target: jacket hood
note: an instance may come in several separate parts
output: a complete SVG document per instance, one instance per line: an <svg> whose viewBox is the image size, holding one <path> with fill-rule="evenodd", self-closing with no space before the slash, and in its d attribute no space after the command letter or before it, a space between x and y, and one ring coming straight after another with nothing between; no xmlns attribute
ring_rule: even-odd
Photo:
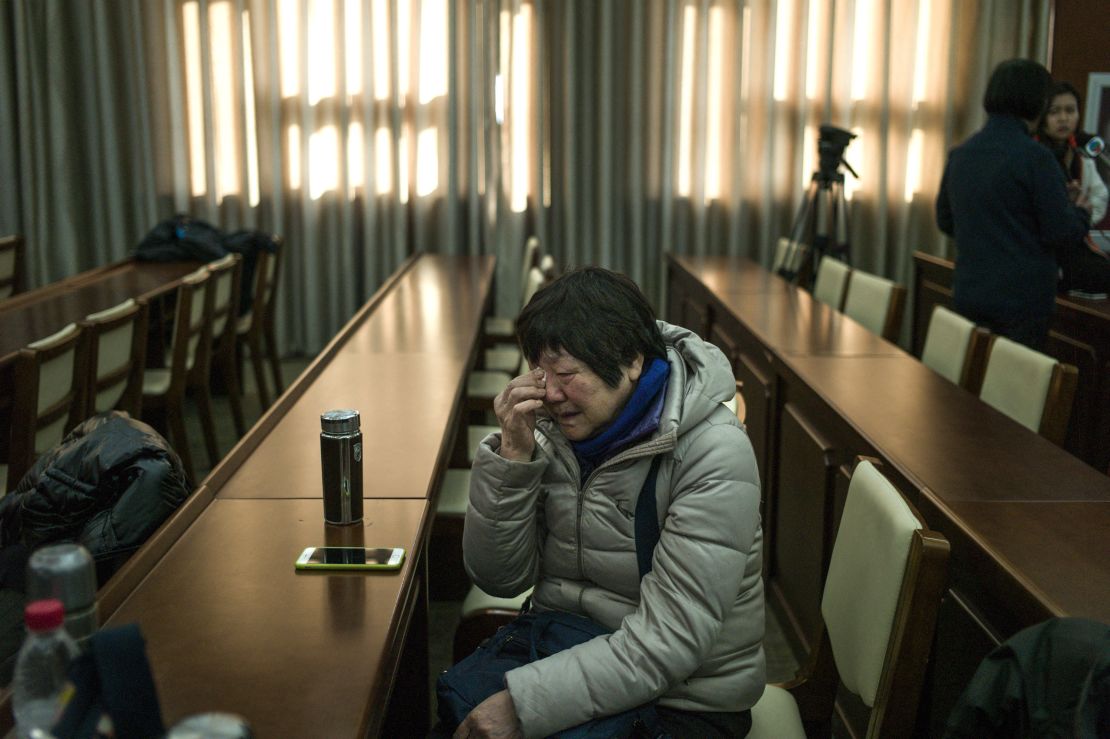
<svg viewBox="0 0 1110 739"><path fill-rule="evenodd" d="M680 435L702 421L722 404L735 396L735 380L731 364L720 349L702 339L690 330L660 321L658 323L666 345L671 372L658 433L665 434L673 431Z"/></svg>

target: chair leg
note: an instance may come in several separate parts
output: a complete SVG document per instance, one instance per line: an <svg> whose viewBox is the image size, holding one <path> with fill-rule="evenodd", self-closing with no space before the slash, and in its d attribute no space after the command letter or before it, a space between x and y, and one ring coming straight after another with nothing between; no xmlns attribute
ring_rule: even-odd
<svg viewBox="0 0 1110 739"><path fill-rule="evenodd" d="M184 419L183 398L172 401L167 397L165 409L165 416L167 428L174 448L180 458L190 485L195 486L197 481L191 457Z"/></svg>
<svg viewBox="0 0 1110 739"><path fill-rule="evenodd" d="M207 383L200 383L195 389L200 419L205 437L204 441L210 467L214 468L220 460L220 455L217 444L210 392Z"/></svg>
<svg viewBox="0 0 1110 739"><path fill-rule="evenodd" d="M275 387L275 399L284 392L284 387L281 375L280 364L280 359L278 355L276 337L272 326L267 325L264 332L268 358L270 363Z"/></svg>
<svg viewBox="0 0 1110 739"><path fill-rule="evenodd" d="M270 404L270 401L267 389L267 382L265 376L262 351L262 342L258 334L253 332L248 334L248 343L250 351L250 358L259 396L261 407L263 414Z"/></svg>
<svg viewBox="0 0 1110 739"><path fill-rule="evenodd" d="M242 437L245 433L245 423L241 399L241 390L235 358L232 352L224 351L218 365L223 377L229 400L237 436Z"/></svg>

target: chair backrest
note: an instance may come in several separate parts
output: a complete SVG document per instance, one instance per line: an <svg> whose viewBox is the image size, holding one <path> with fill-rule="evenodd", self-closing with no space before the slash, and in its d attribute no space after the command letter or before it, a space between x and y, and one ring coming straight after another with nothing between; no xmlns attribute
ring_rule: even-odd
<svg viewBox="0 0 1110 739"><path fill-rule="evenodd" d="M213 295L212 301L211 334L214 341L234 341L236 317L239 306L240 283L242 267L242 259L238 254L230 253L224 257L208 264L207 268L211 275L209 289Z"/></svg>
<svg viewBox="0 0 1110 739"><path fill-rule="evenodd" d="M206 372L211 321L212 291L208 289L211 281L211 273L207 267L203 267L183 278L177 292L177 300L170 351L169 366L171 370L171 383L183 382L187 373L198 367Z"/></svg>
<svg viewBox="0 0 1110 739"><path fill-rule="evenodd" d="M248 327L253 330L261 330L264 324L273 321L277 285L280 273L280 265L283 251L281 239L275 236L276 252L270 252L262 249L258 249L250 313L243 316L244 322L240 322L239 333L244 333ZM245 321L248 314L250 317L249 321Z"/></svg>
<svg viewBox="0 0 1110 739"><path fill-rule="evenodd" d="M540 253L540 243L538 237L532 236L526 240L522 257L520 280L520 287L522 298L524 293L528 278L529 273L532 268L539 266ZM522 299L521 308L528 301Z"/></svg>
<svg viewBox="0 0 1110 739"><path fill-rule="evenodd" d="M84 393L85 415L89 416L114 409L126 411L134 418L140 418L142 394L142 384L146 353L148 312L147 302L129 299L115 307L89 315L79 323L82 330L81 351L87 370Z"/></svg>
<svg viewBox="0 0 1110 739"><path fill-rule="evenodd" d="M989 344L989 333L978 327L972 321L938 304L931 315L921 358L923 363L953 383L977 393L985 365L986 351Z"/></svg>
<svg viewBox="0 0 1110 739"><path fill-rule="evenodd" d="M885 278L857 270L853 270L848 280L848 289L844 304L843 312L873 332L890 341L897 341L900 328L905 295L905 288Z"/></svg>
<svg viewBox="0 0 1110 739"><path fill-rule="evenodd" d="M787 272L793 274L797 272L808 251L808 247L798 242L782 236L777 243L772 265L772 272Z"/></svg>
<svg viewBox="0 0 1110 739"><path fill-rule="evenodd" d="M1065 437L1078 375L1076 368L1001 336L995 336L991 342L987 363L979 396L983 401L1030 429L1061 445Z"/></svg>
<svg viewBox="0 0 1110 739"><path fill-rule="evenodd" d="M72 323L56 333L29 345L20 351L16 361L14 383L18 390L13 401L9 458L8 487L13 488L39 455L61 442L67 432L85 417L79 394L85 371L78 350L81 329Z"/></svg>
<svg viewBox="0 0 1110 739"><path fill-rule="evenodd" d="M841 261L832 257L824 256L820 261L813 291L814 298L838 310L842 309L849 277L852 271L848 265Z"/></svg>
<svg viewBox="0 0 1110 739"><path fill-rule="evenodd" d="M23 280L24 270L23 264L25 247L25 240L20 236L9 236L0 238L0 300L21 292L24 288Z"/></svg>
<svg viewBox="0 0 1110 739"><path fill-rule="evenodd" d="M544 276L541 270L537 267L530 269L525 283L522 297L523 299L522 307L526 305L545 282Z"/></svg>
<svg viewBox="0 0 1110 739"><path fill-rule="evenodd" d="M949 545L941 535L925 530L916 512L882 473L869 461L861 460L854 471L832 553L821 604L826 636L842 684L872 709L867 736L903 736L912 732L939 603L944 587Z"/></svg>

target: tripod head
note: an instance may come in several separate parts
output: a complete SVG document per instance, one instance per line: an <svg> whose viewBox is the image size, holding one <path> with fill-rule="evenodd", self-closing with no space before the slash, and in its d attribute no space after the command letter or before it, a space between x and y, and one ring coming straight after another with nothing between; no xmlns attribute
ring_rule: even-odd
<svg viewBox="0 0 1110 739"><path fill-rule="evenodd" d="M819 135L817 143L818 149L819 166L815 176L819 183L826 184L833 182L843 182L843 174L838 171L843 164L858 180L859 176L855 171L843 158L845 148L856 135L847 130L836 127L829 124L822 124L819 128Z"/></svg>

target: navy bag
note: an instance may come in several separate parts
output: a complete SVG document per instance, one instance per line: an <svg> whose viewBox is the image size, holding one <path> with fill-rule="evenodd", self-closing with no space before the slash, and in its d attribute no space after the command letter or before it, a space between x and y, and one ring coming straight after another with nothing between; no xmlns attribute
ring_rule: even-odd
<svg viewBox="0 0 1110 739"><path fill-rule="evenodd" d="M525 612L499 630L473 653L441 674L437 681L437 712L443 727L454 730L479 703L505 688L504 676L508 671L612 632L589 618L559 611ZM621 713L593 720L552 735L558 739L599 739L603 737L630 736L665 737L652 702ZM655 495L655 482L661 457L655 456L639 497L634 521L638 562L641 579L651 570L652 554L660 536Z"/></svg>

